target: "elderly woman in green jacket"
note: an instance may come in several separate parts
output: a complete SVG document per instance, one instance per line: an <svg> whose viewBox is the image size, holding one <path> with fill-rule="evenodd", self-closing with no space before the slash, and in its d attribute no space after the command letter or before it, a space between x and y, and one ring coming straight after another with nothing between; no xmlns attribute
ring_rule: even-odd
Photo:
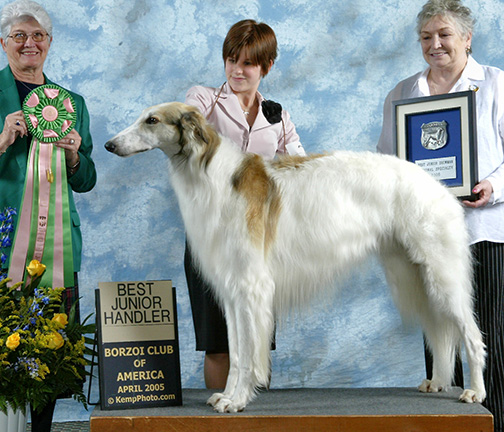
<svg viewBox="0 0 504 432"><path fill-rule="evenodd" d="M49 16L42 6L31 0L18 0L6 5L2 10L0 24L1 36L0 41L9 64L0 73L0 213L8 206L20 210L22 201L27 169L27 161L32 140L22 110L22 102L31 91L41 85L53 84L43 72L44 63L52 42L52 24ZM94 163L91 157L92 141L89 129L89 116L83 97L69 91L74 100L77 116L74 129L53 145L64 150L68 188L68 203L71 221L70 225L73 260L73 269L75 276L80 269L82 242L79 216L76 209L72 192L89 192L96 184L96 172ZM36 417L34 425L38 431L50 430L53 406L43 414L46 418L39 421ZM75 286L67 287L67 299L78 299L77 281L75 278ZM4 262L3 267L7 267L8 262Z"/></svg>
<svg viewBox="0 0 504 432"><path fill-rule="evenodd" d="M4 7L1 16L1 36L0 41L7 56L9 65L0 72L0 158L0 212L7 206L20 209L25 179L28 154L31 141L21 107L21 103L30 91L41 85L53 83L43 73L44 63L52 41L52 25L49 17L41 6L31 1L19 0ZM96 184L96 172L94 163L91 157L92 141L89 129L89 116L84 99L79 95L69 92L75 100L77 116L75 128L54 145L64 148L67 168L68 185L72 192L89 192ZM79 218L71 191L69 197L72 225L72 236L74 271L79 271L80 267L82 243Z"/></svg>

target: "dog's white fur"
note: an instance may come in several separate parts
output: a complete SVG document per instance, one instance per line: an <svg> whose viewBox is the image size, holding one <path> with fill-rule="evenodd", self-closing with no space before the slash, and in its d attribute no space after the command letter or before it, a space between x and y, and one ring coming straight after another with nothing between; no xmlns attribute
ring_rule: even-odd
<svg viewBox="0 0 504 432"><path fill-rule="evenodd" d="M447 388L451 382L455 353L460 343L464 342L471 374L471 389L465 389L460 399L467 402L482 402L486 395L483 380L485 349L480 332L473 316L472 269L462 207L448 190L415 165L390 156L367 153L340 152L303 157L283 157L275 161L267 161L256 155L244 154L228 139L218 135L195 108L175 102L147 108L135 123L108 142L105 148L121 157L159 147L168 157L172 184L177 197L189 240L204 277L211 282L215 294L225 313L228 328L231 366L225 390L212 396L208 401L219 412L239 412L252 400L258 387L268 385L270 369L270 344L276 315L306 303L322 290L332 286L333 280L372 253L377 253L381 259L396 304L403 316L416 317L422 326L434 358L432 380L424 380L419 389L425 392L436 392Z"/></svg>

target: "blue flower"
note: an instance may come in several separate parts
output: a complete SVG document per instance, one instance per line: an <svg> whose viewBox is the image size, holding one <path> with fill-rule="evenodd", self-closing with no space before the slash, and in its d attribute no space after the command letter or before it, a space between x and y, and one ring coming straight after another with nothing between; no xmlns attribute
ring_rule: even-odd
<svg viewBox="0 0 504 432"><path fill-rule="evenodd" d="M57 331L62 335L62 336L65 341L68 341L69 340L67 335L64 329L61 329Z"/></svg>
<svg viewBox="0 0 504 432"><path fill-rule="evenodd" d="M18 370L18 367L21 366L25 365L26 370L28 371L31 378L36 378L38 375L39 370L39 366L36 362L34 358L21 357L15 366L15 370Z"/></svg>
<svg viewBox="0 0 504 432"><path fill-rule="evenodd" d="M3 213L0 213L0 234L2 234L0 237L0 249L11 247L12 245L12 241L10 238L9 233L14 232L13 215L17 214L16 210L11 207L8 207L4 209ZM2 265L6 262L4 258L4 254L2 254Z"/></svg>

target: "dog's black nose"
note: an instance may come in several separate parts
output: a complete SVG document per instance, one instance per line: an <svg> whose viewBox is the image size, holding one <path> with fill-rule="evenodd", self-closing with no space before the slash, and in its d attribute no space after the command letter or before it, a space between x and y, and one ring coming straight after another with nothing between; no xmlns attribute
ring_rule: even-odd
<svg viewBox="0 0 504 432"><path fill-rule="evenodd" d="M113 153L114 152L116 148L115 144L111 141L108 141L105 145L105 147L108 151Z"/></svg>

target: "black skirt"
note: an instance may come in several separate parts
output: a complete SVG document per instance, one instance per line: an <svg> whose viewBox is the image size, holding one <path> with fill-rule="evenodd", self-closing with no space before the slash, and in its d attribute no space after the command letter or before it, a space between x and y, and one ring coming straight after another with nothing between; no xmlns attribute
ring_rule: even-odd
<svg viewBox="0 0 504 432"><path fill-rule="evenodd" d="M189 245L186 241L186 247L184 257L184 265L191 305L196 341L196 350L211 353L229 353L226 321L222 310L216 302L210 287L203 278L193 259Z"/></svg>

